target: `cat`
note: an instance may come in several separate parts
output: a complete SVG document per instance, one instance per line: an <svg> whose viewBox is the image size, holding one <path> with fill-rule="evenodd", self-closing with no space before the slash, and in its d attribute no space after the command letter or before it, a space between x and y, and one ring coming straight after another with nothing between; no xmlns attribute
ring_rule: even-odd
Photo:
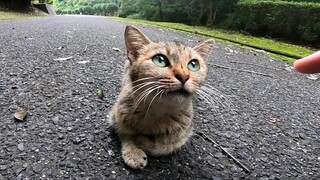
<svg viewBox="0 0 320 180"><path fill-rule="evenodd" d="M110 113L109 124L114 127L122 142L122 157L125 163L130 167L134 169L141 169L145 167L147 163L147 155L165 155L173 152L181 148L188 140L192 134L193 126L193 109L192 100L204 83L207 75L207 66L205 60L209 55L213 46L213 40L209 39L202 42L192 48L177 42L153 42L137 28L133 26L127 26L125 30L125 43L127 50L127 55L128 59L125 64L124 71L125 69L122 85L122 89Z"/></svg>

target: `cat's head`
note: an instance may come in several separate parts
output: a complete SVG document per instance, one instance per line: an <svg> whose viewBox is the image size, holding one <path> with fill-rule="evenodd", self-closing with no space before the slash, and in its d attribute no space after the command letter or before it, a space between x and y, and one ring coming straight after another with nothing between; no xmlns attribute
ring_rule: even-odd
<svg viewBox="0 0 320 180"><path fill-rule="evenodd" d="M189 97L195 94L196 92L204 82L207 74L207 66L205 60L209 55L213 45L213 40L207 40L200 43L194 47L188 47L176 42L153 42L137 28L132 26L127 26L125 32L125 42L128 53L128 58L130 62L129 73L132 82L136 82L141 87L143 83L147 86L144 87L154 90L160 96L161 92L168 97L177 97L175 96Z"/></svg>

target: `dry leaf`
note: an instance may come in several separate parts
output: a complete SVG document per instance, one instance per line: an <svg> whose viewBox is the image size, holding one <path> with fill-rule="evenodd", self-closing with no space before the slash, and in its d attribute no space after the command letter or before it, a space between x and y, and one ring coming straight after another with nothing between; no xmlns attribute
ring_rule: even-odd
<svg viewBox="0 0 320 180"><path fill-rule="evenodd" d="M234 51L234 49L233 51L230 47L226 47L225 50L231 53L235 52Z"/></svg>
<svg viewBox="0 0 320 180"><path fill-rule="evenodd" d="M314 74L310 74L312 75L307 75L307 78L313 80L318 80L319 79L318 75Z"/></svg>
<svg viewBox="0 0 320 180"><path fill-rule="evenodd" d="M270 117L269 120L269 122L274 123L274 124L280 121L280 120L276 118Z"/></svg>
<svg viewBox="0 0 320 180"><path fill-rule="evenodd" d="M291 72L294 68L294 67L288 64L285 64L285 66L286 66L284 70Z"/></svg>
<svg viewBox="0 0 320 180"><path fill-rule="evenodd" d="M118 48L113 47L112 49L115 51L121 52L119 51L122 51Z"/></svg>
<svg viewBox="0 0 320 180"><path fill-rule="evenodd" d="M57 58L53 60L60 61L68 60L74 57L72 56L64 58Z"/></svg>
<svg viewBox="0 0 320 180"><path fill-rule="evenodd" d="M14 114L15 119L22 121L23 121L28 113L28 108L24 108Z"/></svg>
<svg viewBox="0 0 320 180"><path fill-rule="evenodd" d="M89 62L89 60L85 60L87 61L78 61L77 63L81 64L85 64Z"/></svg>

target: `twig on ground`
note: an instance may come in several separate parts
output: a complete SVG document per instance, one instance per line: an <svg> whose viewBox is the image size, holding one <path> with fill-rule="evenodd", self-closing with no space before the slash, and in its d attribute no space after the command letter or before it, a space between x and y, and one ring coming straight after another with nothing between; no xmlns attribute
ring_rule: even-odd
<svg viewBox="0 0 320 180"><path fill-rule="evenodd" d="M196 133L205 140L210 142L212 143L220 149L229 157L232 159L242 168L248 173L252 172L243 164L242 164L240 160L235 157L219 144L208 136L202 132L197 130Z"/></svg>
<svg viewBox="0 0 320 180"><path fill-rule="evenodd" d="M234 70L242 72L246 72L248 73L260 75L269 77L273 77L273 75L267 74L262 73L248 70L241 69L237 69L229 67L219 65L215 64L211 64L216 67L221 68L227 69Z"/></svg>
<svg viewBox="0 0 320 180"><path fill-rule="evenodd" d="M240 62L234 61L230 61L230 63L242 64L251 65L264 68L269 69L277 70L281 71L285 69L283 69L273 68L260 65L259 65L252 63Z"/></svg>
<svg viewBox="0 0 320 180"><path fill-rule="evenodd" d="M86 52L89 47L102 45L104 48L105 44L106 43L99 43L97 44L89 44L85 46L84 53L86 53Z"/></svg>

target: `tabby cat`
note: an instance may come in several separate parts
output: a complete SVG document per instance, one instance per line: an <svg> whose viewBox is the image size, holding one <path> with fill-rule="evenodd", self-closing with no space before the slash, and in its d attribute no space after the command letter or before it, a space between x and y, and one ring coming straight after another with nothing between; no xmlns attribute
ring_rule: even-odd
<svg viewBox="0 0 320 180"><path fill-rule="evenodd" d="M177 42L153 42L138 29L132 26L127 26L125 30L125 43L127 50L128 59L125 65L125 71L123 80L122 89L110 113L110 123L116 130L122 141L122 156L126 164L130 167L136 169L141 169L145 167L147 163L147 154L152 155L163 155L168 154L182 147L187 141L192 134L193 124L193 107L192 102L193 98L197 93L204 82L207 74L207 68L205 60L209 55L213 45L213 40L208 40L204 41L192 48L183 45Z"/></svg>

